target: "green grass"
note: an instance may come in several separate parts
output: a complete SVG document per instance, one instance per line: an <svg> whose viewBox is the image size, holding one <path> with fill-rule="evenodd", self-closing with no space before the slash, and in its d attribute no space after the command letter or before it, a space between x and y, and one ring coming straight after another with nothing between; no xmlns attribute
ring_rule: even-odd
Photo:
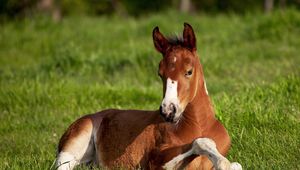
<svg viewBox="0 0 300 170"><path fill-rule="evenodd" d="M241 163L245 169L300 169L300 50L300 12L292 9L283 12L277 11L270 15L257 14L237 15L217 15L213 16L202 14L192 16L180 15L171 11L138 19L131 18L125 20L114 17L73 17L66 18L60 23L53 23L46 18L37 18L1 24L0 31L0 169L49 169L55 157L56 148L59 138L70 123L80 116L107 108L157 109L161 101L162 85L157 75L157 66L161 57L153 48L151 33L153 28L158 25L161 31L166 34L181 33L184 20L193 25L198 39L198 51L203 65L209 93L213 100L218 118L225 124L232 139L232 146L228 158Z"/></svg>

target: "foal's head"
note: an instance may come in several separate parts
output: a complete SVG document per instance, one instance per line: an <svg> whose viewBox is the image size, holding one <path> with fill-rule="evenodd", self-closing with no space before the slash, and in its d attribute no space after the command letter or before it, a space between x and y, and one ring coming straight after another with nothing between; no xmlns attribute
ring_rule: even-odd
<svg viewBox="0 0 300 170"><path fill-rule="evenodd" d="M196 40L195 35L193 29L189 24L185 23L184 25L183 38L165 38L160 32L158 27L154 28L153 33L153 39L155 47L163 56L163 58L159 64L159 68L158 72L163 82L164 90L164 98L161 104L160 108L160 112L164 119L169 122L176 123L180 118L186 107L194 98L196 96L198 84L203 83L202 72L201 66L197 57L196 50Z"/></svg>

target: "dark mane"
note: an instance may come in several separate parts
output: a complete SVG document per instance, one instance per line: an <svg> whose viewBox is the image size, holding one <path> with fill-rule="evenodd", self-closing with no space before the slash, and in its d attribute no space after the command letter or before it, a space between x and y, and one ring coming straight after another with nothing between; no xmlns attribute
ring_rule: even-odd
<svg viewBox="0 0 300 170"><path fill-rule="evenodd" d="M182 36L175 35L167 37L168 42L172 45L174 46L179 45L183 46L184 44L183 37Z"/></svg>

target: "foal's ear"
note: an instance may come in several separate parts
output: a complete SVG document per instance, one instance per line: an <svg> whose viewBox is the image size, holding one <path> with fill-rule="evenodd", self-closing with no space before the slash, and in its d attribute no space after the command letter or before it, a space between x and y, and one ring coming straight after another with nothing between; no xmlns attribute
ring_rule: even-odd
<svg viewBox="0 0 300 170"><path fill-rule="evenodd" d="M159 32L159 28L157 27L155 27L152 34L153 38L154 45L157 50L161 53L164 54L169 46L169 43L167 39Z"/></svg>
<svg viewBox="0 0 300 170"><path fill-rule="evenodd" d="M183 34L184 46L188 48L193 51L197 50L196 49L196 39L192 26L187 23L184 23L184 29Z"/></svg>

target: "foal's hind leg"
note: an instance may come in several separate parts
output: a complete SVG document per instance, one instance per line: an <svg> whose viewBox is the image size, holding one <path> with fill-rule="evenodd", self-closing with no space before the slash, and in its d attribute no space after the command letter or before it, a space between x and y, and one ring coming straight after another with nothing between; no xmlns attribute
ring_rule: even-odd
<svg viewBox="0 0 300 170"><path fill-rule="evenodd" d="M93 160L95 153L93 137L93 127L92 120L88 117L90 116L86 116L79 119L72 124L71 125L67 130L60 140L58 150L58 154L56 159L55 168L59 170L67 170L72 169L77 165L83 163L87 163L93 161Z"/></svg>

